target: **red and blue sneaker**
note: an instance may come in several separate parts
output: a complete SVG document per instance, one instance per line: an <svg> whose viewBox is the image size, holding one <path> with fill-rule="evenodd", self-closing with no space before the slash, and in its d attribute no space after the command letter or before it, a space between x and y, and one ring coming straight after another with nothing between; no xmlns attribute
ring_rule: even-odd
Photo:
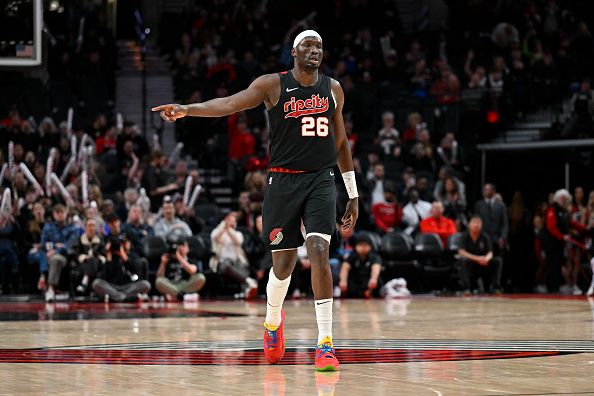
<svg viewBox="0 0 594 396"><path fill-rule="evenodd" d="M285 342L283 329L285 318L284 310L281 310L281 321L278 327L275 328L264 322L264 340L263 344L264 354L267 361L272 364L278 363L282 358L285 352Z"/></svg>
<svg viewBox="0 0 594 396"><path fill-rule="evenodd" d="M315 369L318 371L339 371L339 363L336 357L331 337L326 337L316 346L315 365Z"/></svg>

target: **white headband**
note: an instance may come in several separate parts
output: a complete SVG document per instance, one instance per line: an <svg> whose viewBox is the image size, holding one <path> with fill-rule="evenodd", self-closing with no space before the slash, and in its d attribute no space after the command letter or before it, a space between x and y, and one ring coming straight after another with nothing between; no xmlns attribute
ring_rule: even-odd
<svg viewBox="0 0 594 396"><path fill-rule="evenodd" d="M293 44L293 48L294 48L306 37L316 37L322 40L322 39L319 33L318 33L314 30L305 30L298 34L294 40Z"/></svg>

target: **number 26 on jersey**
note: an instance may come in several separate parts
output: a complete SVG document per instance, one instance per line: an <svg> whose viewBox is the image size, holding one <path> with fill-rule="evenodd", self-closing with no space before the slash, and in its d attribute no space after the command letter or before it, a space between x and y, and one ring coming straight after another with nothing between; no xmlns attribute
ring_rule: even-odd
<svg viewBox="0 0 594 396"><path fill-rule="evenodd" d="M318 118L310 117L304 117L301 119L302 123L301 131L303 136L312 136L327 137L329 133L329 121L327 117L316 117Z"/></svg>

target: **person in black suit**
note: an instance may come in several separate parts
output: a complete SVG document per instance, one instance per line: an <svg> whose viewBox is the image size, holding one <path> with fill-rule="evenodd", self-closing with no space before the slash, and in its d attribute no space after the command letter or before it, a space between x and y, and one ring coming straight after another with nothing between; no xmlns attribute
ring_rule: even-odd
<svg viewBox="0 0 594 396"><path fill-rule="evenodd" d="M484 232L490 237L493 245L493 252L495 256L501 257L507 244L509 225L506 205L496 196L496 189L494 184L486 183L483 189L483 198L475 203L474 213L481 218L483 225Z"/></svg>

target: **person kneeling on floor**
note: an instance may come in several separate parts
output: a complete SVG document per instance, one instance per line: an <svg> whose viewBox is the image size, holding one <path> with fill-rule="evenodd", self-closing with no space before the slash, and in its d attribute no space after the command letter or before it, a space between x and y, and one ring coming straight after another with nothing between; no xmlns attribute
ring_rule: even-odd
<svg viewBox="0 0 594 396"><path fill-rule="evenodd" d="M378 295L382 262L381 257L373 251L373 245L371 239L366 235L362 235L356 238L355 250L351 254L342 264L340 272L340 287L342 296L355 297L363 297L367 298Z"/></svg>
<svg viewBox="0 0 594 396"><path fill-rule="evenodd" d="M140 300L148 299L147 294L150 290L151 286L149 282L145 280L138 280L138 275L134 274L135 268L130 258L131 252L131 235L121 234L116 238L114 238L106 244L106 261L98 275L97 279L93 281L92 287L95 293L104 297L106 301L111 300L117 302Z"/></svg>
<svg viewBox="0 0 594 396"><path fill-rule="evenodd" d="M468 231L464 233L461 246L458 252L460 258L458 262L461 274L461 282L464 291L468 293L472 289L480 292L484 292L484 286L477 285L479 277L485 283L489 280L490 287L489 291L495 293L501 292L500 282L502 267L501 259L493 256L493 251L490 239L482 230L482 219L478 216L473 216L470 220L468 227Z"/></svg>
<svg viewBox="0 0 594 396"><path fill-rule="evenodd" d="M190 300L198 297L197 292L204 286L206 279L204 275L198 271L198 266L189 262L187 256L190 249L186 238L183 238L176 244L174 253L167 253L162 255L160 265L156 274L157 278L155 284L158 291L165 296L168 301L183 300L183 299Z"/></svg>

